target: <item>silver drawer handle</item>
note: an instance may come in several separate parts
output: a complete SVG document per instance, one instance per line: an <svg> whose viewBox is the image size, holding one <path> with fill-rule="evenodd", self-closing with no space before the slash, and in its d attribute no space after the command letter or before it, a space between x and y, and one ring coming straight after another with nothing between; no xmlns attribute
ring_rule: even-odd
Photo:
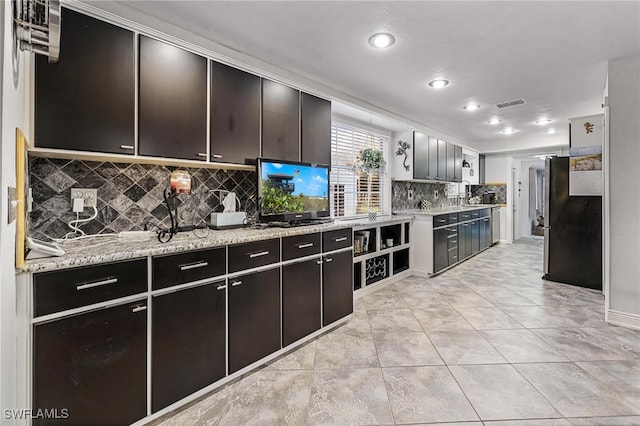
<svg viewBox="0 0 640 426"><path fill-rule="evenodd" d="M447 221L443 219L439 219L438 221L439 223L443 223Z"/></svg>
<svg viewBox="0 0 640 426"><path fill-rule="evenodd" d="M333 241L338 242L346 241L347 239L347 237L342 237L338 238L333 239L335 240Z"/></svg>
<svg viewBox="0 0 640 426"><path fill-rule="evenodd" d="M77 286L77 290L81 290L96 287L110 284L117 283L118 279L116 278L110 278L105 280L79 285Z"/></svg>
<svg viewBox="0 0 640 426"><path fill-rule="evenodd" d="M448 235L447 238L453 238L457 237L457 234L451 234L453 235Z"/></svg>
<svg viewBox="0 0 640 426"><path fill-rule="evenodd" d="M451 240L452 245L453 244L457 243L457 240Z"/></svg>
<svg viewBox="0 0 640 426"><path fill-rule="evenodd" d="M457 259L457 256L451 256L452 259Z"/></svg>
<svg viewBox="0 0 640 426"><path fill-rule="evenodd" d="M197 153L197 156L202 157L207 157L207 154L205 153Z"/></svg>
<svg viewBox="0 0 640 426"><path fill-rule="evenodd" d="M121 150L122 149L133 150L134 148L134 146L130 145L120 145Z"/></svg>
<svg viewBox="0 0 640 426"><path fill-rule="evenodd" d="M139 312L147 310L147 306L145 305L140 305L133 307L132 310L133 313Z"/></svg>
<svg viewBox="0 0 640 426"><path fill-rule="evenodd" d="M313 243L306 243L304 244L299 244L298 247L300 249L311 247L315 244Z"/></svg>
<svg viewBox="0 0 640 426"><path fill-rule="evenodd" d="M208 266L208 262L200 262L198 263L186 265L181 265L180 268L181 271L184 271Z"/></svg>
<svg viewBox="0 0 640 426"><path fill-rule="evenodd" d="M263 252L258 252L249 254L250 259L251 258L254 258L264 256L269 254L271 252L267 251L261 251Z"/></svg>
<svg viewBox="0 0 640 426"><path fill-rule="evenodd" d="M212 158L219 159L223 158L223 155L219 154L212 154Z"/></svg>
<svg viewBox="0 0 640 426"><path fill-rule="evenodd" d="M216 287L216 290L222 290L227 288L227 286L225 285L220 285Z"/></svg>
<svg viewBox="0 0 640 426"><path fill-rule="evenodd" d="M236 281L231 284L233 286L237 286L242 284L242 281Z"/></svg>
<svg viewBox="0 0 640 426"><path fill-rule="evenodd" d="M468 222L467 224L463 224L464 227L468 227L469 226Z"/></svg>
<svg viewBox="0 0 640 426"><path fill-rule="evenodd" d="M326 258L325 261L326 262L328 263L333 261L333 259L331 258Z"/></svg>

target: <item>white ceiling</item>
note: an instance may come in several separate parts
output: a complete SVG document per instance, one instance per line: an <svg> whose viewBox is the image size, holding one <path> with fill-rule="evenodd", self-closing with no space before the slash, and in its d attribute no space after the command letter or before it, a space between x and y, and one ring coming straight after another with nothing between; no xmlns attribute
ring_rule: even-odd
<svg viewBox="0 0 640 426"><path fill-rule="evenodd" d="M568 144L568 118L600 113L608 60L640 53L640 1L565 1L497 1L416 1L412 2L320 1L273 2L269 1L134 1L120 3L133 11L171 23L237 52L270 64L324 87L333 88L333 100L348 99L347 106L373 106L377 123L394 130L404 126L413 126L446 135L482 152L510 151ZM372 49L367 42L369 36L380 31L392 32L398 41L387 50ZM429 81L439 76L452 81L448 88L437 90L426 87ZM550 118L558 133L551 135L533 122L542 117ZM527 103L500 111L494 104L524 97ZM461 108L471 100L482 106L477 112L466 112ZM519 131L510 137L499 133L507 125ZM502 118L500 125L491 127L487 122L493 115ZM107 2L98 7L113 11L115 6Z"/></svg>

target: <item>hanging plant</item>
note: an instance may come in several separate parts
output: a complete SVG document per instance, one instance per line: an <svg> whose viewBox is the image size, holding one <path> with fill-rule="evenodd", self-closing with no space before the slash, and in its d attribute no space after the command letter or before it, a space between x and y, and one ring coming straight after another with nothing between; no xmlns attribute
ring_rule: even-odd
<svg viewBox="0 0 640 426"><path fill-rule="evenodd" d="M356 169L367 174L376 173L383 174L386 166L386 162L383 155L382 151L375 149L369 148L361 150L355 162L354 167Z"/></svg>
<svg viewBox="0 0 640 426"><path fill-rule="evenodd" d="M406 164L406 162L408 158L407 150L411 148L411 145L407 142L400 140L398 142L398 147L395 153L396 156L400 156L404 155L403 164L404 169L405 167L405 171L409 171L410 169L410 165Z"/></svg>

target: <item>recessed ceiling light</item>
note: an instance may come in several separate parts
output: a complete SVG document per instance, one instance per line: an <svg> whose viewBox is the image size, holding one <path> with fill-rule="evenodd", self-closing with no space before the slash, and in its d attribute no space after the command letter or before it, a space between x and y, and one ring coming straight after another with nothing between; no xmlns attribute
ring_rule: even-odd
<svg viewBox="0 0 640 426"><path fill-rule="evenodd" d="M429 85L430 86L434 88L442 88L448 85L449 83L449 81L447 80L441 79L437 79L428 83Z"/></svg>
<svg viewBox="0 0 640 426"><path fill-rule="evenodd" d="M502 120L501 120L497 118L492 118L487 122L491 125L495 125L499 124Z"/></svg>
<svg viewBox="0 0 640 426"><path fill-rule="evenodd" d="M501 131L502 134L509 135L513 134L517 132L518 131L512 128L505 128L505 129Z"/></svg>
<svg viewBox="0 0 640 426"><path fill-rule="evenodd" d="M480 108L480 105L478 104L471 103L466 105L462 108L468 111L474 111Z"/></svg>
<svg viewBox="0 0 640 426"><path fill-rule="evenodd" d="M537 120L535 123L539 125L546 125L551 123L553 121L550 119L539 119L541 120Z"/></svg>
<svg viewBox="0 0 640 426"><path fill-rule="evenodd" d="M369 43L372 47L379 48L386 48L392 46L395 42L395 38L392 34L388 33L378 33L373 35L369 39Z"/></svg>
<svg viewBox="0 0 640 426"><path fill-rule="evenodd" d="M553 128L549 128L551 129L548 129L547 133L550 134L555 134L556 132L557 131Z"/></svg>

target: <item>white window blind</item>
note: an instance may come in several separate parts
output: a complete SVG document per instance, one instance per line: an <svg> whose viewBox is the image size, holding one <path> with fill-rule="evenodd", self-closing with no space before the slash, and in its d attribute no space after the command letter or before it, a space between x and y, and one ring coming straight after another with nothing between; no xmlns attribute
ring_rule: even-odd
<svg viewBox="0 0 640 426"><path fill-rule="evenodd" d="M365 214L369 211L369 205L372 210L383 212L384 178L375 173L369 176L354 169L353 165L361 150L368 148L372 148L384 151L384 146L389 140L389 136L372 130L357 127L351 124L333 121L332 126L331 141L332 145L330 183L331 181L331 210L333 216L349 216Z"/></svg>

